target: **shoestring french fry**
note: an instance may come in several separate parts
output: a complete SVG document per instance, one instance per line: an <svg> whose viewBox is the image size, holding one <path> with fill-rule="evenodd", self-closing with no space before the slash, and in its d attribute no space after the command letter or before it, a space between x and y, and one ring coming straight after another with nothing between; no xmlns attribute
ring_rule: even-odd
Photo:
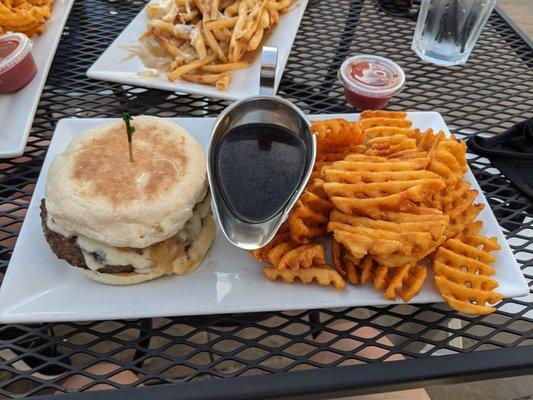
<svg viewBox="0 0 533 400"><path fill-rule="evenodd" d="M173 71L169 73L169 80L173 80L186 74L191 71L199 68L215 60L217 58L213 55L211 55L202 60L197 60L184 65L177 68Z"/></svg>
<svg viewBox="0 0 533 400"><path fill-rule="evenodd" d="M211 84L216 83L225 77L228 73L221 73L219 74L203 74L198 75L190 74L186 74L182 75L182 79L191 82L206 84Z"/></svg>
<svg viewBox="0 0 533 400"><path fill-rule="evenodd" d="M211 73L218 73L234 71L240 69L248 68L250 64L247 62L241 61L240 62L221 64L209 65L205 65L200 69L204 72Z"/></svg>

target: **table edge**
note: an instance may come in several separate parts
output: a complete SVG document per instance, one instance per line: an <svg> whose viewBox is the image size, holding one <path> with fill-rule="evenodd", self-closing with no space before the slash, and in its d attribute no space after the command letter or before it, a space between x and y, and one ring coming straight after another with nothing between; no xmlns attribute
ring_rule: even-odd
<svg viewBox="0 0 533 400"><path fill-rule="evenodd" d="M154 400L198 400L291 399L324 399L418 388L431 386L533 374L533 345L519 347L487 350L483 351L387 362L377 362L359 365L326 368L284 373L217 379L199 382L183 382L151 386L122 389L117 393L113 390L72 393L59 395L37 396L43 400L63 399L96 400L114 400L118 395L129 400L149 399ZM461 373L456 372L460 362Z"/></svg>
<svg viewBox="0 0 533 400"><path fill-rule="evenodd" d="M521 28L517 24L509 15L509 14L504 11L498 3L496 3L494 10L520 37L529 47L533 49L533 38L529 37L529 35Z"/></svg>
<svg viewBox="0 0 533 400"><path fill-rule="evenodd" d="M417 388L533 374L533 345L528 345L432 357L418 358L389 362L377 362L359 365L313 369L313 370L219 379L199 382L180 382L153 386L91 392L81 392L39 396L34 398L44 400L64 399L97 400L114 400L118 395L129 400L138 400L142 399L161 400L173 399L200 400L220 399L224 400L265 399L297 399L312 398L317 400L345 396L378 393ZM533 39L528 36L497 3L494 10L516 33L533 50ZM458 375L455 367L460 364L462 369ZM488 358L492 359L490 365L486 362ZM214 398L213 393L221 394ZM319 375L321 380L316 379Z"/></svg>

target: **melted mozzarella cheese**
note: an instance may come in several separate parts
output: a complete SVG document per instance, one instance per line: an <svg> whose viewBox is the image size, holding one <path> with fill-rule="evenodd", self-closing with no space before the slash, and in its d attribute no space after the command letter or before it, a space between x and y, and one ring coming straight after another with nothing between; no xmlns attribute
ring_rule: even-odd
<svg viewBox="0 0 533 400"><path fill-rule="evenodd" d="M141 273L152 267L153 263L148 256L148 252L144 248L141 254L134 251L116 248L105 244L79 234L76 241L82 251L87 267L92 270L97 270L108 265L114 265L121 266L130 265L134 267L135 271Z"/></svg>
<svg viewBox="0 0 533 400"><path fill-rule="evenodd" d="M164 20L172 15L173 12L175 12L174 17L177 15L177 8L174 0L152 0L149 4L147 10L149 15L153 18L162 19Z"/></svg>

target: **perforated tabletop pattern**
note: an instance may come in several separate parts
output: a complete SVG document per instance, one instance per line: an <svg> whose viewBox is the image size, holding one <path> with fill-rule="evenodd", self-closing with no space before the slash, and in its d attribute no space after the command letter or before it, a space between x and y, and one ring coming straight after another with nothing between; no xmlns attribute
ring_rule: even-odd
<svg viewBox="0 0 533 400"><path fill-rule="evenodd" d="M13 324L0 326L0 398L87 390L101 384L117 387L146 386L160 383L194 381L397 360L401 358L420 358L498 348L533 345L532 334L533 311L530 297L502 301L494 314L484 317L466 317L453 312L445 304L413 305L221 316L168 318L81 323ZM452 131L460 136L479 131L496 134L527 117L533 116L533 51L499 15L493 14L467 64L446 69L421 62L410 49L415 22L391 17L378 10L372 2L340 0L334 2L310 0L293 47L278 94L292 101L308 113L336 113L354 111L345 105L342 89L336 78L337 69L347 56L358 53L370 53L388 57L398 62L406 72L407 84L405 90L391 101L390 110L434 110L441 113ZM77 0L74 5L41 98L25 154L21 158L0 161L0 274L5 272L53 131L58 120L67 117L117 117L122 110L160 116L216 116L229 102L204 97L171 93L88 79L84 73L143 6L142 1ZM470 154L470 165L505 233L530 286L533 278L533 202L523 195L485 159ZM75 386L72 378L80 378Z"/></svg>

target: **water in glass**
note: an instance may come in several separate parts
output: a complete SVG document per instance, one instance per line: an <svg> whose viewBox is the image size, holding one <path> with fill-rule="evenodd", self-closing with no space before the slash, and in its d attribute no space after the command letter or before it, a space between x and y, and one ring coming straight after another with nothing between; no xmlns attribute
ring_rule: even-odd
<svg viewBox="0 0 533 400"><path fill-rule="evenodd" d="M422 0L412 44L412 50L423 60L444 66L462 64L466 62L495 5L495 0Z"/></svg>

